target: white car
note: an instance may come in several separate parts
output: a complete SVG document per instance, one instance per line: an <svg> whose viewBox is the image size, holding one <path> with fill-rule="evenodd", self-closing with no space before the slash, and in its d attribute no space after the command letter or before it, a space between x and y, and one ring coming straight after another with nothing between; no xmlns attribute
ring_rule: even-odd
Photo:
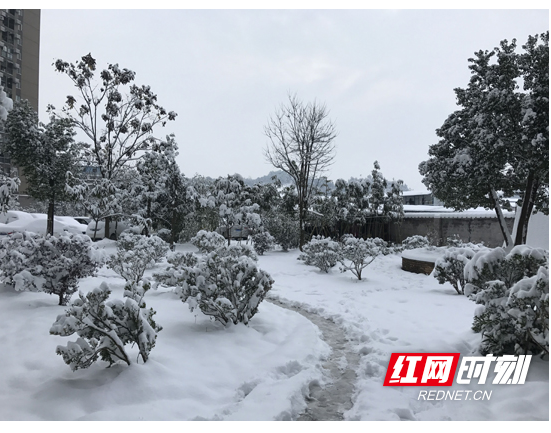
<svg viewBox="0 0 551 433"><path fill-rule="evenodd" d="M79 216L75 216L74 219L81 224L88 225L92 220L93 219L89 217Z"/></svg>
<svg viewBox="0 0 551 433"><path fill-rule="evenodd" d="M109 239L116 240L121 233L128 230L138 234L142 233L142 228L138 226L132 226L127 223L120 221L111 221L109 228ZM104 239L105 235L105 221L98 221L96 226L96 220L91 220L86 229L86 234L93 240L99 240Z"/></svg>
<svg viewBox="0 0 551 433"><path fill-rule="evenodd" d="M15 232L33 232L39 234L45 235L47 228L47 214L34 214L18 211L9 211L2 215L2 220L7 223L0 223L0 235L8 235ZM54 236L66 232L78 234L86 234L86 226L81 224L72 217L62 216L54 216Z"/></svg>

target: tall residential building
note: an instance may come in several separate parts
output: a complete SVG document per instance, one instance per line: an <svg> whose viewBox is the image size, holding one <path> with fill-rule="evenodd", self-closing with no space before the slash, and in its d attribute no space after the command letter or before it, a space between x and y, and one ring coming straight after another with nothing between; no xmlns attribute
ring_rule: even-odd
<svg viewBox="0 0 551 433"><path fill-rule="evenodd" d="M40 9L0 9L0 83L7 95L15 103L26 98L32 107L38 112L39 82L40 21ZM0 153L0 169L9 174L12 167L9 159ZM23 173L19 173L21 179L20 192L24 195L27 188ZM22 205L24 200L20 198Z"/></svg>

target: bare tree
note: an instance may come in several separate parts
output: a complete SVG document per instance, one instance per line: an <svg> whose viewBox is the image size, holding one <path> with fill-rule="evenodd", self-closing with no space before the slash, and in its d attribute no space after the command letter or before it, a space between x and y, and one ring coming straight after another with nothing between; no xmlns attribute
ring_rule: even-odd
<svg viewBox="0 0 551 433"><path fill-rule="evenodd" d="M299 224L300 224L300 250L304 244L304 223L308 206L311 201L315 187L316 179L332 164L334 157L334 146L333 141L337 135L333 124L328 118L328 112L325 105L321 105L316 102L305 104L294 95L289 95L289 100L287 105L282 104L281 108L270 118L268 124L265 128L265 134L270 138L270 143L265 150L266 159L276 168L285 172L293 179L297 191Z"/></svg>

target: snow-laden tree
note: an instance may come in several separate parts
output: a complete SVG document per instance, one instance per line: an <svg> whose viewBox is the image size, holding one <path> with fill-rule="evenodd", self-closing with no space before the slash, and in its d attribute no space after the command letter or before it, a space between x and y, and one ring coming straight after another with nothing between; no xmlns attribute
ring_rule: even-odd
<svg viewBox="0 0 551 433"><path fill-rule="evenodd" d="M237 174L225 177L220 177L215 180L213 193L219 213L221 224L225 229L228 246L231 241L231 232L232 228L239 225L248 227L253 230L261 226L261 220L258 213L260 209L259 205L251 201L251 191L245 184L242 177Z"/></svg>
<svg viewBox="0 0 551 433"><path fill-rule="evenodd" d="M0 86L0 128L2 124L6 119L8 114L8 113L13 107L13 100L7 96L6 92L4 90L3 86ZM1 132L1 127L0 130Z"/></svg>
<svg viewBox="0 0 551 433"><path fill-rule="evenodd" d="M335 188L332 192L332 197L335 203L336 213L337 218L344 226L343 233L349 233L351 226L356 225L363 226L366 222L368 217L372 215L370 200L371 192L371 182L367 179L351 179L349 182L343 179L338 179L335 183Z"/></svg>
<svg viewBox="0 0 551 433"><path fill-rule="evenodd" d="M89 236L66 233L56 236L47 235L45 237L29 232L15 233L3 239L0 251L0 281L14 286L16 290L40 291L58 296L60 305L67 305L73 293L78 290L79 279L95 275L97 268L104 262L101 253L93 248Z"/></svg>
<svg viewBox="0 0 551 433"><path fill-rule="evenodd" d="M318 186L317 192L312 201L312 212L310 214L310 224L317 229L318 234L329 236L334 233L337 222L337 213L336 202L332 195L332 182L326 177L322 177Z"/></svg>
<svg viewBox="0 0 551 433"><path fill-rule="evenodd" d="M74 301L64 315L59 315L49 331L51 335L69 336L75 333L79 336L76 341L70 342L65 346L60 345L56 347L56 352L73 371L89 367L100 358L111 365L121 361L131 365L130 357L125 348L127 344L136 345L139 351L139 355L145 364L156 342L157 333L163 329L152 320L155 312L152 308L147 309L142 299L148 287L141 286L140 290L125 293L126 300L114 300L108 301L111 291L104 281L99 287L94 289L87 294L79 293L79 298Z"/></svg>
<svg viewBox="0 0 551 433"><path fill-rule="evenodd" d="M278 195L274 200L273 205L269 211L263 213L262 220L263 228L269 232L275 239L275 242L280 245L283 250L287 251L291 248L295 248L299 246L300 236L300 227L297 215L297 198L295 186L291 185L282 187L278 181L275 185L278 190Z"/></svg>
<svg viewBox="0 0 551 433"><path fill-rule="evenodd" d="M163 273L153 275L159 283L176 287L183 302L188 304L191 311L197 308L204 314L225 325L232 323L236 324L241 323L247 324L253 316L257 313L259 305L271 288L274 282L268 273L258 268L256 260L248 256L235 254L237 250L230 247L225 246L201 256L193 266L182 265L169 267Z"/></svg>
<svg viewBox="0 0 551 433"><path fill-rule="evenodd" d="M0 169L0 214L4 214L8 210L14 207L18 203L17 194L20 183L19 177L14 169L10 170L10 172L4 172L4 170ZM9 112L13 107L13 101L6 94L2 86L0 86L0 155L2 152L2 147L4 124L7 118Z"/></svg>
<svg viewBox="0 0 551 433"><path fill-rule="evenodd" d="M479 51L470 60L471 79L467 87L454 89L460 109L451 114L437 131L440 141L429 148L429 159L418 165L424 184L449 207L460 210L476 207L493 208L496 212L505 241L508 246L525 243L528 222L533 209L548 213L548 169L549 165L548 110L548 33L541 36L541 44L537 43L538 37L530 37L524 54L516 54L516 40L509 43L505 40L497 47L490 51ZM514 242L505 222L502 209L510 205L503 197L508 197L519 191L523 197L518 235ZM520 78L525 82L525 92L520 92L517 83Z"/></svg>
<svg viewBox="0 0 551 433"><path fill-rule="evenodd" d="M402 180L393 181L390 181L390 191L387 191L383 206L383 214L388 221L396 223L401 223L404 217L403 199L402 188L403 184L404 184Z"/></svg>
<svg viewBox="0 0 551 433"><path fill-rule="evenodd" d="M9 114L5 123L5 133L2 151L7 154L17 166L23 169L28 182L28 193L34 198L48 202L47 233L53 234L54 228L54 217L56 201L68 199L66 192L66 178L67 172L73 171L77 165L77 158L82 146L74 141L74 133L71 120L51 117L49 123L43 124L38 121L38 115L26 100L21 103L16 104Z"/></svg>
<svg viewBox="0 0 551 433"><path fill-rule="evenodd" d="M548 308L549 286L548 278L549 258L546 250L520 245L515 247L508 253L502 248L478 251L464 267L465 283L464 294L481 306L476 311L472 329L482 335L482 341L479 349L481 353L506 354L548 352L548 346L542 347L542 340L548 332Z"/></svg>
<svg viewBox="0 0 551 433"><path fill-rule="evenodd" d="M169 245L157 236L144 236L127 232L122 232L117 242L117 250L116 254L112 256L107 265L125 279L128 285L136 286L142 279L146 269L162 259L168 251Z"/></svg>
<svg viewBox="0 0 551 433"><path fill-rule="evenodd" d="M355 275L358 280L362 280L362 273L363 269L373 262L378 256L387 253L383 248L387 245L382 239L376 238L367 238L369 239L356 238L352 236L346 236L343 240L340 250L340 254L341 272L351 271Z"/></svg>
<svg viewBox="0 0 551 433"><path fill-rule="evenodd" d="M336 136L335 127L328 118L329 114L325 106L315 102L305 104L294 95L289 95L288 105L282 105L278 111L271 117L264 131L270 141L265 151L266 160L276 168L288 174L292 178L297 194L300 235L299 247L301 251L306 240L304 234L304 225L313 196L317 179L332 164L334 157L334 146L333 142Z"/></svg>
<svg viewBox="0 0 551 433"><path fill-rule="evenodd" d="M278 210L273 211L264 216L263 223L266 229L274 238L276 243L285 251L299 246L300 232L300 228L298 220L294 217L278 209Z"/></svg>
<svg viewBox="0 0 551 433"><path fill-rule="evenodd" d="M334 241L329 238L325 238L321 236L313 236L309 242L303 246L303 252L299 255L298 259L303 261L307 265L317 266L322 272L328 273L330 269L336 265L342 257L341 252L341 247L339 242Z"/></svg>
<svg viewBox="0 0 551 433"><path fill-rule="evenodd" d="M209 253L223 246L226 242L225 238L217 232L212 232L201 230L190 241L193 245L197 247L201 253Z"/></svg>
<svg viewBox="0 0 551 433"><path fill-rule="evenodd" d="M135 73L125 68L120 68L118 64L109 64L107 68L100 71L96 71L96 61L91 54L87 54L74 64L58 59L54 64L55 70L68 76L76 88L76 96L68 95L64 106L59 113L53 106L49 106L49 112L59 117L70 119L75 128L80 130L87 136L90 146L85 156L89 164L99 170L100 177L87 180L94 184L92 189L98 198L98 207L108 206L116 190L114 184L122 169L140 157L144 151L150 150L158 140L152 135L156 125L165 126L166 122L175 120L177 114L173 111L167 112L157 101L157 96L148 85L134 85ZM110 212L105 210L105 237L109 238Z"/></svg>
<svg viewBox="0 0 551 433"><path fill-rule="evenodd" d="M166 139L155 144L151 151L145 153L135 166L140 177L131 190L131 194L138 202L138 214L147 219L152 221L152 228L168 227L170 234L168 241L173 249L174 242L178 239L179 233L183 230L187 215L192 214L195 210L197 194L190 182L181 172L176 160L178 153L178 147L173 135L168 135Z"/></svg>
<svg viewBox="0 0 551 433"><path fill-rule="evenodd" d="M4 214L18 204L18 196L17 194L20 183L20 180L15 170L12 168L10 175L6 175L4 172L0 170L0 214Z"/></svg>
<svg viewBox="0 0 551 433"><path fill-rule="evenodd" d="M252 236L252 240L255 251L260 255L264 255L264 252L269 251L273 246L275 242L275 239L269 232L266 231L257 233Z"/></svg>

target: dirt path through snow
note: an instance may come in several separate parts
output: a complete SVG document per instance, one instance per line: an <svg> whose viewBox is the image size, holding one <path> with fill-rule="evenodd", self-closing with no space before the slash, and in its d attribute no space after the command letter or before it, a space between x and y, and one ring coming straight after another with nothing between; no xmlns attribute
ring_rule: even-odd
<svg viewBox="0 0 551 433"><path fill-rule="evenodd" d="M329 421L344 420L343 414L352 407L352 397L357 376L355 372L359 363L360 355L351 351L346 337L342 329L332 321L305 310L274 299L265 299L268 301L279 306L299 313L315 324L321 330L324 340L332 349L332 353L322 365L331 376L332 383L323 388L316 384L310 386L310 398L307 398L307 409L298 417L298 421Z"/></svg>

